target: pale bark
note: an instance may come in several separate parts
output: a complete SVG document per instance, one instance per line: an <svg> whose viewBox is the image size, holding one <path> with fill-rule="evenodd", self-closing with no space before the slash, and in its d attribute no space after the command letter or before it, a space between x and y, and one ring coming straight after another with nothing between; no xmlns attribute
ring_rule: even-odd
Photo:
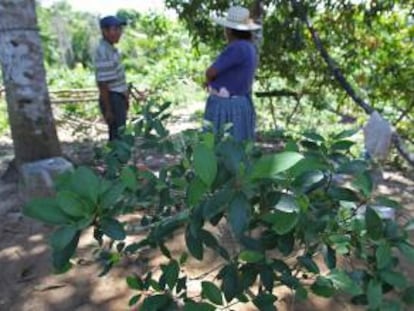
<svg viewBox="0 0 414 311"><path fill-rule="evenodd" d="M16 161L19 165L23 163L61 155L61 152L54 121L46 81L43 54L37 23L34 0L0 0L0 59L6 95L7 105Z"/></svg>

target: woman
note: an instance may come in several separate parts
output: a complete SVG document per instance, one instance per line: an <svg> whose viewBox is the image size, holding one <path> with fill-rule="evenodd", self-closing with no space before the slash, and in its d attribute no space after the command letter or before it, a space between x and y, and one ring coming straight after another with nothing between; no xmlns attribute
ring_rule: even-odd
<svg viewBox="0 0 414 311"><path fill-rule="evenodd" d="M225 27L225 34L228 44L212 65L206 70L206 83L210 94L207 101L204 119L212 123L215 133L222 131L225 124L232 123L230 132L236 141L253 140L255 135L255 120L256 116L251 97L253 82L258 62L257 51L252 41L252 31L262 28L250 19L248 9L236 6L229 9L226 18L213 18L216 23Z"/></svg>

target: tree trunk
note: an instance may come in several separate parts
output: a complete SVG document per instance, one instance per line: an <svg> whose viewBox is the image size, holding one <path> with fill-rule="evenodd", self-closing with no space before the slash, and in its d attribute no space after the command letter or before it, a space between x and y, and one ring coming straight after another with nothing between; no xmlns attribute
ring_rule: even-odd
<svg viewBox="0 0 414 311"><path fill-rule="evenodd" d="M43 61L43 53L38 28L34 0L0 0L0 59L6 96L9 119L14 146L15 158L18 165L29 162L61 155L61 151L57 135L48 92Z"/></svg>

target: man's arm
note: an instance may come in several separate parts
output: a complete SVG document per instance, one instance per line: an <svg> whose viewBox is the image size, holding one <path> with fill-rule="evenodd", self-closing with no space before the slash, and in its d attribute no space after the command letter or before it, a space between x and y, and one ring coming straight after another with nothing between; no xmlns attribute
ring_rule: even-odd
<svg viewBox="0 0 414 311"><path fill-rule="evenodd" d="M113 115L112 110L110 105L109 92L108 84L105 82L98 82L99 94L102 101L103 107L103 114L105 119L108 124L111 124L113 120Z"/></svg>

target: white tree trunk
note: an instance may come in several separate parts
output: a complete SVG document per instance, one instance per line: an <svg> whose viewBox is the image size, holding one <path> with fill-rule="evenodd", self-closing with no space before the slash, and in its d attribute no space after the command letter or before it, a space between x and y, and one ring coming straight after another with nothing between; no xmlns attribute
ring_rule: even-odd
<svg viewBox="0 0 414 311"><path fill-rule="evenodd" d="M0 0L0 59L5 89L10 124L17 164L53 157L61 154L48 92L43 61L43 53L37 23L34 0Z"/></svg>

